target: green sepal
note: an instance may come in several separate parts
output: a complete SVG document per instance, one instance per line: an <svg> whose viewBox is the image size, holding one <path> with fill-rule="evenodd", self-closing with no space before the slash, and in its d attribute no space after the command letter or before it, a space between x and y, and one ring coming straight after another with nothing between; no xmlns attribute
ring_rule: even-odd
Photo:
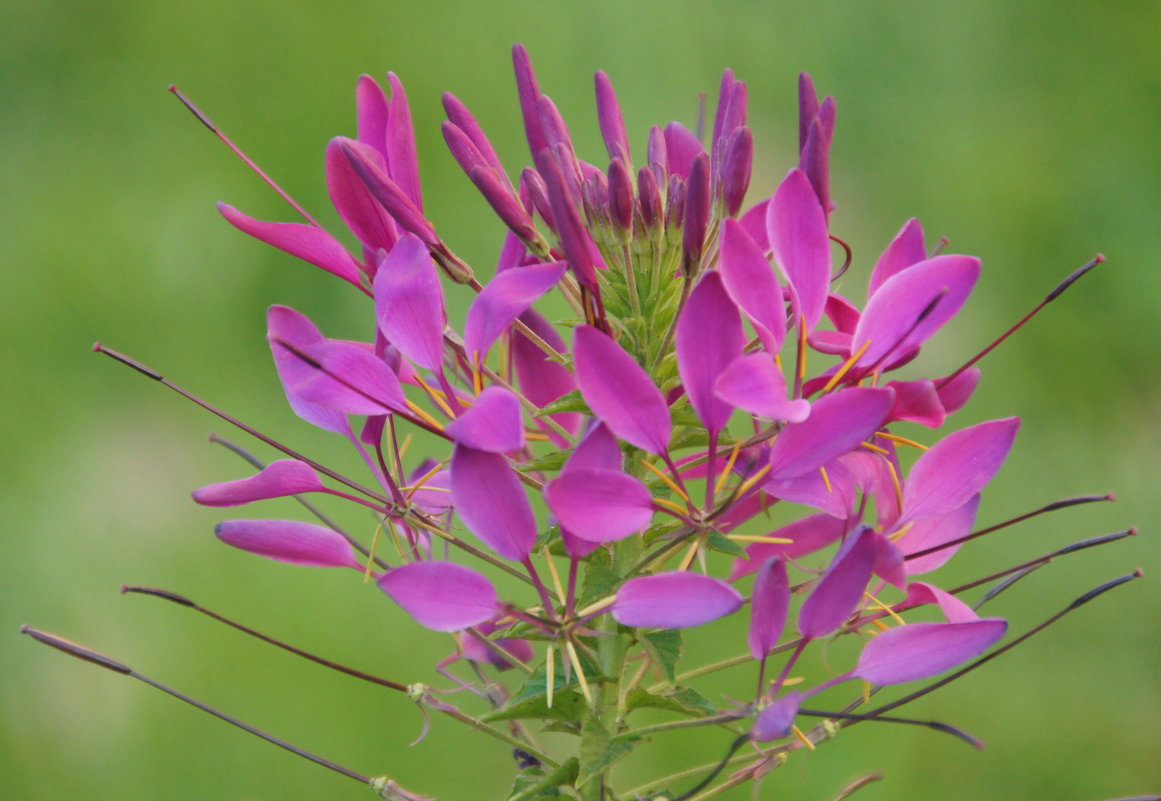
<svg viewBox="0 0 1161 801"><path fill-rule="evenodd" d="M579 771L579 762L575 757L569 759L547 775L544 775L544 768L539 766L527 769L518 774L514 781L512 791L505 801L536 801L547 798L559 798L563 796L557 788L563 785L570 785L575 782Z"/></svg>
<svg viewBox="0 0 1161 801"><path fill-rule="evenodd" d="M579 412L592 415L591 411L585 402L579 390L574 390L543 406L534 416L541 417L550 414L569 412Z"/></svg>
<svg viewBox="0 0 1161 801"><path fill-rule="evenodd" d="M670 683L674 682L676 675L676 665L681 656L682 642L682 636L679 630L669 629L647 632L639 638L639 642L646 651L653 664L661 669Z"/></svg>
<svg viewBox="0 0 1161 801"><path fill-rule="evenodd" d="M571 453L571 450L557 450L539 457L532 458L516 465L517 469L523 472L538 471L555 472L560 470Z"/></svg>
<svg viewBox="0 0 1161 801"><path fill-rule="evenodd" d="M740 545L719 532L714 531L710 531L707 536L705 542L706 546L711 549L720 552L725 553L738 558L748 558L745 549Z"/></svg>

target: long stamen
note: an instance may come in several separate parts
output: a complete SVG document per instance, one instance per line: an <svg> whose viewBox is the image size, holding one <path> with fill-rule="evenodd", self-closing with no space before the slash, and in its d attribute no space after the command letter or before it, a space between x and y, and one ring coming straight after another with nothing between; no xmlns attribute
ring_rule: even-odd
<svg viewBox="0 0 1161 801"><path fill-rule="evenodd" d="M209 130L220 140L285 201L311 225L317 227L321 227L315 219L304 209L221 131L199 108L173 84L167 89L177 97L182 104Z"/></svg>
<svg viewBox="0 0 1161 801"><path fill-rule="evenodd" d="M982 741L959 729L950 725L936 721L926 721L904 718L881 716L870 714L863 715L850 713L836 712L826 712L818 710L799 708L798 714L813 717L818 717L856 721L873 721L921 726L946 733L961 739L979 749L983 748Z"/></svg>
<svg viewBox="0 0 1161 801"><path fill-rule="evenodd" d="M867 339L841 366L822 389L823 394L831 391L862 356L871 345L871 340Z"/></svg>

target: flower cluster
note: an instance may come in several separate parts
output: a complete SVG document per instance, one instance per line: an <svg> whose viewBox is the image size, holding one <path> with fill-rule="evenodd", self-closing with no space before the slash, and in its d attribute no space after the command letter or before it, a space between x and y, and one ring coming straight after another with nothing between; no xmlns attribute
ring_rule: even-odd
<svg viewBox="0 0 1161 801"><path fill-rule="evenodd" d="M828 158L836 122L833 98L819 99L808 75L799 81L799 160L769 196L746 206L753 152L745 84L724 73L708 140L676 122L649 130L647 152L632 154L613 86L603 71L595 76L597 116L609 159L606 169L581 160L554 102L541 92L526 53L517 45L513 61L532 164L513 180L465 104L447 93L443 134L453 156L507 229L494 277L486 283L445 243L425 214L407 96L392 73L388 94L367 75L358 81L358 137L334 139L326 149L326 180L334 207L361 247L355 254L303 211L304 223L259 221L224 203L219 210L232 225L353 285L373 304L373 338L365 343L328 338L302 313L280 305L268 310L268 343L289 403L299 418L350 440L370 478L355 480L291 451L252 476L202 487L192 497L203 506L232 507L277 497L327 493L372 510L375 534L357 537L333 523L234 518L217 526L217 537L236 548L295 565L348 568L367 575L423 628L455 635L456 652L437 667L453 686L473 690L493 708L478 720L439 699L428 685L393 685L427 708L457 716L516 746L522 772L510 799L565 793L581 799L672 797L659 783L625 795L610 784L611 766L653 733L690 725L727 724L752 751L726 785L759 777L795 747L813 747L830 729L805 732L795 725L808 698L841 682L858 681L856 692L935 676L985 651L1005 635L1006 621L981 615L952 591L925 580L972 537L981 492L1001 468L1018 430L1017 418L993 420L936 437L899 431L937 429L971 397L981 374L971 363L953 372L894 377L960 311L981 272L978 258L929 250L919 221L909 220L872 265L863 303L838 292L852 251L830 232ZM750 620L744 655L721 666L751 666L757 681L752 698L721 706L687 686L677 671L682 629L708 625L744 608ZM865 641L853 668L812 686L791 674L807 646L840 634ZM543 719L580 740L577 756L552 757L514 720ZM449 322L444 289L475 293L462 324ZM683 719L633 729L633 712L645 706L669 710ZM374 780L384 798L415 798L390 780ZM524 681L477 683L502 671L520 672ZM904 622L901 613L923 605L929 622ZM829 726L867 716L827 712ZM471 682L452 670L464 661L474 667Z"/></svg>

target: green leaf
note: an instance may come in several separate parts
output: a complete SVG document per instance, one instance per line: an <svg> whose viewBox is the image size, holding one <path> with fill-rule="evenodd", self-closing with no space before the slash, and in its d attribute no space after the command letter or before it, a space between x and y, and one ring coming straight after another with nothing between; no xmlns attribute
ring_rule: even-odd
<svg viewBox="0 0 1161 801"><path fill-rule="evenodd" d="M694 689L686 687L677 687L659 694L650 693L643 688L637 688L628 695L626 701L627 711L645 707L662 709L696 717L707 717L717 714L720 710Z"/></svg>
<svg viewBox="0 0 1161 801"><path fill-rule="evenodd" d="M575 785L578 789L589 781L602 773L635 747L639 740L629 739L613 741L600 721L593 717L588 717L582 727L582 739L580 749L580 770Z"/></svg>
<svg viewBox="0 0 1161 801"><path fill-rule="evenodd" d="M621 583L622 579L612 568L607 551L599 550L594 552L586 562L585 573L578 606L582 607L614 594Z"/></svg>
<svg viewBox="0 0 1161 801"><path fill-rule="evenodd" d="M571 454L571 450L557 450L544 455L527 460L516 465L517 469L523 472L538 471L554 472L559 470Z"/></svg>
<svg viewBox="0 0 1161 801"><path fill-rule="evenodd" d="M521 772L515 779L512 791L506 801L538 801L545 798L558 798L563 796L557 788L563 785L569 785L576 781L579 770L579 761L575 757L568 760L545 777L542 767L531 768Z"/></svg>
<svg viewBox="0 0 1161 801"><path fill-rule="evenodd" d="M695 447L707 447L709 443L709 438L707 432L701 428L683 428L677 430L671 439L669 447L671 451Z"/></svg>
<svg viewBox="0 0 1161 801"><path fill-rule="evenodd" d="M575 390L560 397L542 407L534 416L541 417L550 414L565 412L580 412L591 415L591 411L583 399L579 390Z"/></svg>
<svg viewBox="0 0 1161 801"><path fill-rule="evenodd" d="M646 651L653 664L661 668L669 682L674 682L676 674L676 665L681 655L682 639L680 631L671 629L666 629L645 633L639 641Z"/></svg>
<svg viewBox="0 0 1161 801"><path fill-rule="evenodd" d="M546 720L579 721L584 715L586 708L586 701L580 693L570 689L571 683L564 678L562 665L557 664L554 676L554 690L553 705L549 707L547 701L547 683L546 672L543 665L537 668L517 693L512 696L502 708L486 714L481 718L486 722L516 719L537 719Z"/></svg>
<svg viewBox="0 0 1161 801"><path fill-rule="evenodd" d="M706 544L710 549L740 558L746 558L746 553L745 549L735 542L719 532L710 531L706 539Z"/></svg>

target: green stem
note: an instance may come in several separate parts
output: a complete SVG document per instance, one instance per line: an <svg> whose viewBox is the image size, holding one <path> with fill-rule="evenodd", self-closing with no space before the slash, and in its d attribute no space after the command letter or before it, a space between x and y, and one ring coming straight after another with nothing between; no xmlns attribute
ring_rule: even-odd
<svg viewBox="0 0 1161 801"><path fill-rule="evenodd" d="M742 716L735 712L731 712L704 718L679 720L646 726L616 735L613 739L618 740L634 739L656 733L713 725L721 725L736 722Z"/></svg>

